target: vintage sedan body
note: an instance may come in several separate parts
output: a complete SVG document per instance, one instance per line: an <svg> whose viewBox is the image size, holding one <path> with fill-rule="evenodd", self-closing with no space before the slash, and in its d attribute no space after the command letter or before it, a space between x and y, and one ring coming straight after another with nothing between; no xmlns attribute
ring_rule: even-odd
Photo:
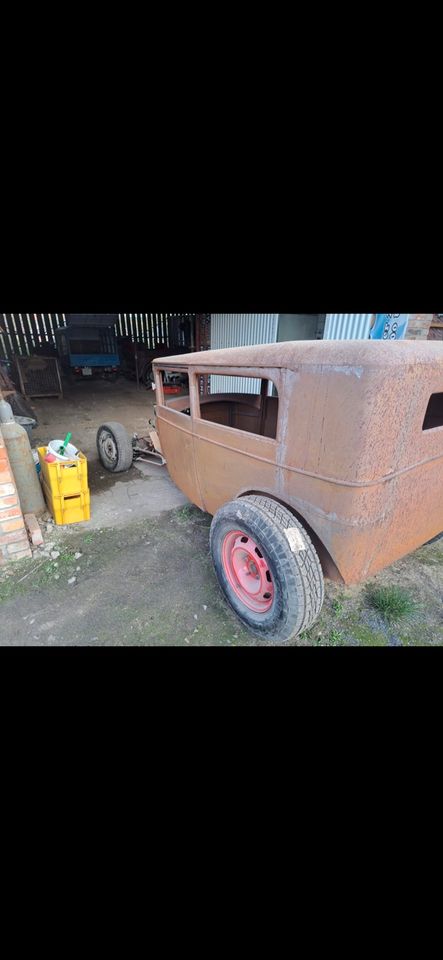
<svg viewBox="0 0 443 960"><path fill-rule="evenodd" d="M269 521L279 504L279 528L291 529L288 512L309 546L291 549L294 562L313 550L324 574L347 584L362 581L443 531L443 343L412 341L302 341L210 351L154 360L158 433L172 478L194 504L214 515L231 503L256 510L266 513ZM263 552L249 529L242 554L241 539L224 535L217 548L225 582L221 583L236 611L244 619L240 602L258 605L248 589L253 579L264 597L267 592L250 551ZM269 558L266 575L273 588L248 624L253 630L268 621L271 607L275 606L278 575ZM181 373L189 385L183 396L171 398L162 392L165 371ZM281 639L287 628L282 626L261 632ZM202 384L210 377L210 395L202 395ZM285 548L292 535L285 534L282 542ZM303 629L313 616L304 616Z"/></svg>

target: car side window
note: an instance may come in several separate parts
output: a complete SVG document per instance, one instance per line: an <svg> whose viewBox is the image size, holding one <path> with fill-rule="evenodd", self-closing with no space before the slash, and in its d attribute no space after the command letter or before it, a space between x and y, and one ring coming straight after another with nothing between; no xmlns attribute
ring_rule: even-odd
<svg viewBox="0 0 443 960"><path fill-rule="evenodd" d="M220 425L266 437L275 440L277 436L278 412L279 399L277 388L269 378L228 375L221 374L210 374L208 391L204 396L200 395L200 415L201 419Z"/></svg>
<svg viewBox="0 0 443 960"><path fill-rule="evenodd" d="M428 405L423 424L423 431L437 428L443 426L443 392L432 394L430 399Z"/></svg>
<svg viewBox="0 0 443 960"><path fill-rule="evenodd" d="M164 405L186 415L190 416L190 397L189 378L188 373L181 370L166 369L160 371L163 400ZM158 397L156 401L161 401Z"/></svg>

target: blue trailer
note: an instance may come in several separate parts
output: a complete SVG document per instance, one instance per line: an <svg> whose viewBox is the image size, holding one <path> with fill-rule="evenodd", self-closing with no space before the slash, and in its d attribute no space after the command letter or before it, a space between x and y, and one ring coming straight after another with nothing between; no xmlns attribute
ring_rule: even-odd
<svg viewBox="0 0 443 960"><path fill-rule="evenodd" d="M101 322L80 323L75 319L56 331L56 339L62 371L74 380L97 378L116 380L119 372L120 364L117 341L113 326L114 320L105 325L101 317ZM105 315L111 319L114 315Z"/></svg>

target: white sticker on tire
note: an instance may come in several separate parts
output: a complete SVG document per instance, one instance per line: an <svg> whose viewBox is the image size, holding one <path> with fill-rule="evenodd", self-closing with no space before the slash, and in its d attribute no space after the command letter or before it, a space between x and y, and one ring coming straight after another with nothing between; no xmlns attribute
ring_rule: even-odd
<svg viewBox="0 0 443 960"><path fill-rule="evenodd" d="M287 538L292 552L298 552L306 550L306 545L303 538L301 531L296 527L290 527L283 530Z"/></svg>

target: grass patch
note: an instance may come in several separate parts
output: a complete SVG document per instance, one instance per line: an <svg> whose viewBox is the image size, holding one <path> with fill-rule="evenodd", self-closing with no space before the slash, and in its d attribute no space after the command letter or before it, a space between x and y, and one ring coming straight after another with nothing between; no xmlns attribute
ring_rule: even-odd
<svg viewBox="0 0 443 960"><path fill-rule="evenodd" d="M415 601L405 589L397 586L382 586L374 584L370 584L366 589L366 598L369 604L381 614L388 623L394 623L403 618L410 616L415 612L417 605Z"/></svg>
<svg viewBox="0 0 443 960"><path fill-rule="evenodd" d="M386 646L388 643L387 637L383 633L374 631L362 623L357 623L350 628L350 635L354 641L357 641L357 646Z"/></svg>
<svg viewBox="0 0 443 960"><path fill-rule="evenodd" d="M343 635L340 631L334 629L330 631L328 639L329 644L334 645L341 644Z"/></svg>
<svg viewBox="0 0 443 960"><path fill-rule="evenodd" d="M20 592L19 588L12 577L0 583L0 603L5 602L13 597L16 593Z"/></svg>
<svg viewBox="0 0 443 960"><path fill-rule="evenodd" d="M0 603L5 602L12 598L17 594L25 591L27 588L28 581L32 576L25 578L28 573L34 569L34 560L25 558L19 561L15 561L9 564L8 574L0 577Z"/></svg>
<svg viewBox="0 0 443 960"><path fill-rule="evenodd" d="M200 510L199 508L192 504L185 504L171 512L170 522L182 526L191 522L198 526L209 527L212 521L212 517L208 514Z"/></svg>
<svg viewBox="0 0 443 960"><path fill-rule="evenodd" d="M70 576L75 573L76 567L80 561L75 560L74 552L68 551L62 551L58 557L56 562L48 560L43 566L37 568L34 580L36 584L43 586L47 584L57 583L54 579L57 573L60 579Z"/></svg>
<svg viewBox="0 0 443 960"><path fill-rule="evenodd" d="M179 508L175 512L175 518L180 521L187 521L193 516L194 509L192 504L186 504Z"/></svg>
<svg viewBox="0 0 443 960"><path fill-rule="evenodd" d="M340 597L335 598L332 602L332 609L334 613L334 614L339 615L343 612L343 602L342 602L344 598L340 596Z"/></svg>
<svg viewBox="0 0 443 960"><path fill-rule="evenodd" d="M67 579L72 575L78 576L77 567L81 563L80 559L75 560L75 551L60 549L59 556L55 562L49 558L27 559L15 563L8 577L0 580L0 604L9 601L22 594L29 594L49 586L56 588L65 586ZM54 579L57 574L59 579Z"/></svg>
<svg viewBox="0 0 443 960"><path fill-rule="evenodd" d="M423 547L419 552L417 551L416 555L421 564L432 566L443 565L443 553L442 542L440 541L439 545Z"/></svg>

